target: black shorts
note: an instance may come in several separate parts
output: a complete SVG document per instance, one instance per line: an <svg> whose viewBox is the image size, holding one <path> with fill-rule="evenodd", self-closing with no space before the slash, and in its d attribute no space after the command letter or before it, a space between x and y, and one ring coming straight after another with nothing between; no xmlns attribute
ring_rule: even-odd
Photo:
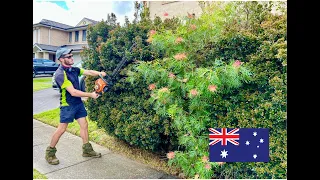
<svg viewBox="0 0 320 180"><path fill-rule="evenodd" d="M63 106L60 107L60 123L70 123L74 121L74 119L79 119L77 118L85 117L87 116L87 112L85 108L83 103L81 103L77 105Z"/></svg>

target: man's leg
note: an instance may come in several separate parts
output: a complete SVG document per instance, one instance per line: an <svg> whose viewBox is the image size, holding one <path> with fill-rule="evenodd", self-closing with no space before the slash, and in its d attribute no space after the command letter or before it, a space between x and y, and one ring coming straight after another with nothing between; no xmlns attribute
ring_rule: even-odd
<svg viewBox="0 0 320 180"><path fill-rule="evenodd" d="M86 117L80 117L82 118L78 118L77 120L80 126L80 135L83 141L83 144L85 144L89 142L88 133L88 123L86 119Z"/></svg>
<svg viewBox="0 0 320 180"><path fill-rule="evenodd" d="M58 142L63 133L65 132L68 126L68 123L60 123L58 127L54 133L53 135L50 143L50 147L54 148Z"/></svg>
<svg viewBox="0 0 320 180"><path fill-rule="evenodd" d="M93 150L92 146L89 142L88 129L88 123L86 119L86 117L80 117L82 118L78 118L77 120L80 126L80 135L83 141L83 147L82 145L83 152L82 156L87 157L101 157L101 153L98 153Z"/></svg>
<svg viewBox="0 0 320 180"><path fill-rule="evenodd" d="M50 144L51 145L47 147L46 152L45 158L49 164L55 165L59 164L59 160L56 158L55 154L57 150L56 151L56 147L55 147L63 133L66 131L68 124L69 123L60 123L57 129L54 133L51 140Z"/></svg>

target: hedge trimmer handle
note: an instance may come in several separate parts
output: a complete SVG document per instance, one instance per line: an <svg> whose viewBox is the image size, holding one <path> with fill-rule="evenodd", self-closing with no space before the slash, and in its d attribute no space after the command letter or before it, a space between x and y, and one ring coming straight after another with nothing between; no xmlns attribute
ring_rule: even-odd
<svg viewBox="0 0 320 180"><path fill-rule="evenodd" d="M118 75L121 69L125 64L127 61L127 59L125 55L124 55L122 60L121 60L117 66L113 71L111 75L112 76L106 76L106 78L103 77L101 73L99 73L99 77L101 77L95 81L95 87L94 85L95 92L101 95L105 92L109 90L114 84L114 82L113 81L116 76L117 75ZM136 43L134 42L129 49L129 52L131 52L133 47L136 46Z"/></svg>

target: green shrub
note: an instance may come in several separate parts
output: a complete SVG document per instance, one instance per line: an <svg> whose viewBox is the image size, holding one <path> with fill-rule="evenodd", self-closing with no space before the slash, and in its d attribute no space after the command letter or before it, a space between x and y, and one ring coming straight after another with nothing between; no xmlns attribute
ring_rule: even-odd
<svg viewBox="0 0 320 180"><path fill-rule="evenodd" d="M287 88L286 67L287 63L286 10L280 15L271 14L271 8L276 2L259 3L255 2L215 2L210 5L203 6L204 13L197 19L187 17L180 19L175 18L162 21L159 17L152 21L147 18L148 10L141 12L142 21L128 22L122 27L106 23L91 28L87 35L92 37L87 39L91 48L82 52L83 57L88 57L84 64L87 68L106 71L109 75L124 56L131 60L116 78L117 82L111 90L96 100L89 99L87 103L90 118L97 121L98 125L119 138L124 140L133 145L159 152L168 152L169 164L181 170L183 177L192 178L230 178L234 179L247 178L286 178L287 168L287 157L286 102ZM207 136L209 127L216 128L228 127L255 128L269 128L270 163L230 163L220 164L208 161L208 143ZM86 80L88 90L93 89L94 77ZM138 44L129 54L128 50L134 41Z"/></svg>
<svg viewBox="0 0 320 180"><path fill-rule="evenodd" d="M80 54L85 58L84 63L84 67L89 69L104 70L109 76L124 56L128 61L118 76L115 77L116 83L109 92L104 93L104 95L96 100L89 99L87 103L89 114L89 118L97 121L99 127L105 128L108 133L128 142L129 144L156 151L166 151L171 148L171 144L176 144L171 129L168 118L162 117L156 114L151 103L146 101L150 96L147 84L141 79L132 84L126 81L127 73L140 61L150 61L156 58L162 58L161 53L156 53L151 47L148 40L151 30L158 32L163 31L168 28L173 27L175 23L179 23L175 20L170 20L163 22L157 18L157 22L153 24L149 19L143 19L142 21L134 23L127 22L124 26L112 26L107 22L101 22L97 26L91 27L88 32L88 43L90 48L85 50ZM93 77L86 78L87 91L93 90L95 78ZM129 50L133 43L136 43L131 52Z"/></svg>
<svg viewBox="0 0 320 180"><path fill-rule="evenodd" d="M165 51L165 58L151 63L140 63L137 72L143 75L148 83L154 83L156 88L151 97L159 115L171 118L171 123L178 137L179 148L168 154L170 158L169 163L181 169L186 177L215 178L286 178L286 70L286 14L278 16L270 14L270 4L262 5L255 2L246 3L231 3L224 6L222 4L214 5L214 16L208 12L198 19L193 19L178 27L176 32L172 31L156 34L153 38L152 45L159 51ZM207 129L211 127L215 128L228 127L252 127L257 128L261 127L270 129L270 163L228 163L220 167L215 163L207 162L208 152ZM246 68L241 66L242 72L230 71L231 63L237 60L243 62ZM248 19L243 20L240 9L245 7L251 13ZM211 97L207 87L211 84L217 85L217 92ZM185 55L185 59L181 60L172 58L179 53ZM226 23L220 23L226 15L232 16ZM175 44L175 39L179 37L183 39L182 43ZM208 34L212 32L216 33L206 38L201 38L203 34ZM260 12L260 18L250 18ZM192 92L197 96L191 97ZM182 82L185 78L188 82Z"/></svg>

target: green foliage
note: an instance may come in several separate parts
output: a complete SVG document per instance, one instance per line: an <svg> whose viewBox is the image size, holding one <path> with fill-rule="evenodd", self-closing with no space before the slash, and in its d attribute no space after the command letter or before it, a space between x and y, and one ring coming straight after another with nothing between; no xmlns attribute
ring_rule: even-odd
<svg viewBox="0 0 320 180"><path fill-rule="evenodd" d="M179 146L183 148L183 151L175 151L175 158L169 161L182 169L183 173L188 177L192 177L197 174L202 178L210 178L214 173L203 167L207 166L210 167L216 165L216 163L202 162L201 158L208 157L208 151L207 130L212 124L212 114L216 111L211 111L216 107L215 99L226 94L232 93L234 89L240 88L244 82L249 82L251 78L251 74L244 66L232 61L228 64L219 60L213 62L213 66L205 68L195 68L195 64L187 57L180 59L176 56L155 60L151 62L140 62L140 64L136 69L138 74L142 75L147 83L155 85L156 88L153 89L150 101L154 103L154 108L159 115L165 117L170 117L172 125L179 139ZM195 166L190 168L191 163ZM154 40L155 45L159 44ZM165 32L163 36L168 36Z"/></svg>
<svg viewBox="0 0 320 180"><path fill-rule="evenodd" d="M81 55L85 58L84 63L84 67L88 69L103 70L110 76L122 58L127 58L128 61L118 76L115 77L116 83L110 91L103 94L103 96L96 100L89 99L86 104L88 108L90 119L96 120L99 126L105 129L108 133L128 142L129 144L156 151L167 151L172 145L176 144L174 138L168 138L175 136L167 119L156 114L150 102L146 101L150 96L147 87L149 86L142 79L135 82L135 84L131 84L125 80L138 61L151 61L156 58L161 58L162 55L157 53L151 48L150 43L146 41L150 36L150 31L156 29L150 20L143 18L140 22L131 23L127 22L123 27L111 26L106 23L101 23L96 26L90 28L88 35L88 41L90 48L84 50ZM93 89L95 78L89 76L86 80L87 90ZM137 43L130 53L129 50L133 43ZM136 9L138 14L146 13L145 10L141 13L139 9ZM162 22L156 26L161 29L161 24L166 25Z"/></svg>
<svg viewBox="0 0 320 180"><path fill-rule="evenodd" d="M170 164L181 168L186 177L215 178L286 178L286 66L287 62L286 51L286 13L278 16L270 13L272 3L261 4L254 2L240 3L226 3L217 3L207 7L207 11L198 19L192 19L178 27L176 31L168 31L154 35L152 44L158 52L164 52L165 58L146 63L142 61L137 68L137 73L141 74L148 83L154 83L156 87L152 92L151 99L158 114L165 117L169 117L178 137L180 149L176 149L174 158L169 160ZM229 163L221 166L202 160L208 158L207 127L262 127L270 129L270 163ZM232 64L236 59L244 63L240 68L235 68ZM213 93L207 90L210 84L216 85L218 90ZM182 60L173 58L180 52L187 56ZM179 36L184 40L180 44L175 41ZM205 165L210 166L210 171L206 171Z"/></svg>
<svg viewBox="0 0 320 180"><path fill-rule="evenodd" d="M186 178L228 178L235 179L270 178L285 179L287 172L287 133L286 126L287 118L286 114L287 80L286 74L287 60L286 9L277 2L214 2L210 3L200 3L203 8L203 14L197 19L191 17L167 19L163 21L157 16L153 21L147 18L148 9L136 10L141 19L137 18L133 24L127 23L122 27L110 25L106 23L93 27L88 35L90 48L82 52L83 57L89 57L84 63L86 68L106 71L110 75L112 71L120 61L122 57L126 57L130 60L127 65L116 78L117 82L112 89L97 100L88 100L87 104L90 119L96 120L98 125L117 137L126 141L131 144L155 151L165 152L173 151L167 154L169 164L180 169ZM270 142L270 163L226 163L222 165L208 161L208 143L207 136L209 127L216 128L226 127L259 128L269 128ZM87 89L93 89L94 78L86 78ZM280 7L282 14L272 14L271 9L276 6ZM137 43L131 54L127 51L133 42Z"/></svg>
<svg viewBox="0 0 320 180"><path fill-rule="evenodd" d="M43 174L42 174L37 170L33 168L33 179L49 179Z"/></svg>

